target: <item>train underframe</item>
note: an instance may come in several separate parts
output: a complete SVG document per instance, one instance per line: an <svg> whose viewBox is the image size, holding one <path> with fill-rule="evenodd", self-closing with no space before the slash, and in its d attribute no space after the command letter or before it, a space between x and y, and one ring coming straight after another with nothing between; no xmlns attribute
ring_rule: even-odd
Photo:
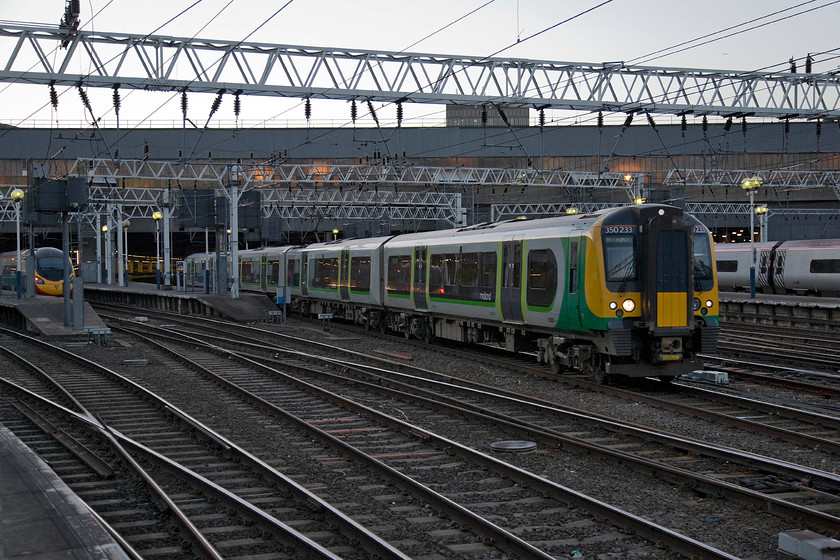
<svg viewBox="0 0 840 560"><path fill-rule="evenodd" d="M667 381L698 368L693 362L700 343L699 333L679 336L656 337L644 330L623 330L612 332L563 333L534 331L515 326L449 317L433 317L428 314L342 302L327 302L304 298L292 301L292 310L305 316L316 316L322 313L330 313L336 319L346 320L369 329L390 332L430 342L437 338L472 344L493 344L512 352L535 354L537 362L547 365L555 373L574 371L590 375L601 384L607 382L610 376L645 377L657 377Z"/></svg>

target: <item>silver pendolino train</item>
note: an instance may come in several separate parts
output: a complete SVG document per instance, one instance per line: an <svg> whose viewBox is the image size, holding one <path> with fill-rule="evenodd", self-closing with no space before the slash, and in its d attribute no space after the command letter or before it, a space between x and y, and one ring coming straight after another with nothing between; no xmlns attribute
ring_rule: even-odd
<svg viewBox="0 0 840 560"><path fill-rule="evenodd" d="M34 268L35 290L37 295L63 296L63 272L66 261L69 268L71 283L74 276L72 264L60 249L48 247L34 249ZM4 282L2 288L15 290L15 276L17 268L17 252L0 253L0 268ZM22 279L28 275L28 258L33 252L25 248L21 253L21 261Z"/></svg>
<svg viewBox="0 0 840 560"><path fill-rule="evenodd" d="M818 294L840 296L840 239L819 240L776 241L755 243L755 285L757 291L772 294ZM718 243L716 247L717 266L721 290L749 291L750 287L751 248L749 243Z"/></svg>
<svg viewBox="0 0 840 560"><path fill-rule="evenodd" d="M302 246L240 251L238 264L241 289L274 294L278 286L287 286L293 311L306 315L325 313L370 327L428 340L438 337L466 343L496 343L514 351L530 351L555 371L576 370L591 373L601 382L609 375L656 376L669 379L697 368L692 361L698 351L713 352L718 336L718 294L711 237L706 227L676 207L648 204L562 217L480 224L459 229L364 239L348 239ZM215 257L197 253L184 260L186 276L202 283L204 269L216 269Z"/></svg>

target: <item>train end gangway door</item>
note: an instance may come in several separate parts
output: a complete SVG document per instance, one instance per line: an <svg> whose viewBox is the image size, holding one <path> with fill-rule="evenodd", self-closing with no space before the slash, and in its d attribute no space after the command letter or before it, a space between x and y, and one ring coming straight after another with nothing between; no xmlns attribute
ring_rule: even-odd
<svg viewBox="0 0 840 560"><path fill-rule="evenodd" d="M502 271L500 301L503 321L508 322L520 323L524 322L524 315L522 309L522 281L523 259L523 240L510 237L503 240L502 245Z"/></svg>

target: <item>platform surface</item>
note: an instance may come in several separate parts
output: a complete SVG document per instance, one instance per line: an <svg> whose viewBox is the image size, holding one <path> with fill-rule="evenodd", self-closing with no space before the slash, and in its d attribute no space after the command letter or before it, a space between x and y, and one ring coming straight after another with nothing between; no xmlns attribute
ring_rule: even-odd
<svg viewBox="0 0 840 560"><path fill-rule="evenodd" d="M0 299L0 306L15 307L31 326L44 336L61 336L84 335L84 328L74 329L72 323L73 301L70 302L70 325L65 325L65 309L63 297L45 296L38 296L17 298L4 291ZM93 327L106 327L102 320L89 304L84 303L84 326Z"/></svg>
<svg viewBox="0 0 840 560"><path fill-rule="evenodd" d="M102 559L123 560L129 557L85 505L38 456L5 427L0 424L0 516L0 558L7 560Z"/></svg>

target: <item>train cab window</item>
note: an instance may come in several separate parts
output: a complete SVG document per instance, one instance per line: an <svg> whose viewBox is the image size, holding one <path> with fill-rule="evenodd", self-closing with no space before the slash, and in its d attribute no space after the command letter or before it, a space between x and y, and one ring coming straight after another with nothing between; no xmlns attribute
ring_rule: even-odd
<svg viewBox="0 0 840 560"><path fill-rule="evenodd" d="M815 259L810 261L810 272L815 274L828 273L836 274L836 273L840 272L840 260L836 259Z"/></svg>
<svg viewBox="0 0 840 560"><path fill-rule="evenodd" d="M350 283L350 289L355 291L370 292L370 279L371 259L368 255L364 257L355 257L351 258Z"/></svg>
<svg viewBox="0 0 840 560"><path fill-rule="evenodd" d="M609 234L603 236L604 254L605 259L606 279L609 282L617 282L625 283L638 280L637 262L634 236L630 234Z"/></svg>
<svg viewBox="0 0 840 560"><path fill-rule="evenodd" d="M286 282L287 286L299 287L300 283L300 259L289 259L287 262L287 267Z"/></svg>
<svg viewBox="0 0 840 560"><path fill-rule="evenodd" d="M537 307L548 307L553 302L557 287L557 262L553 252L547 249L529 251L528 256L528 266L527 305Z"/></svg>
<svg viewBox="0 0 840 560"><path fill-rule="evenodd" d="M37 269L45 280L54 282L62 280L63 276L63 270L64 262L62 256L52 256L48 257L38 258Z"/></svg>
<svg viewBox="0 0 840 560"><path fill-rule="evenodd" d="M717 260L716 262L717 272L723 272L732 273L737 272L738 268L738 260Z"/></svg>
<svg viewBox="0 0 840 560"><path fill-rule="evenodd" d="M707 291L712 289L714 283L711 251L708 234L704 233L697 233L694 235L693 250L693 261L695 288L703 291Z"/></svg>
<svg viewBox="0 0 840 560"><path fill-rule="evenodd" d="M410 274L411 259L410 255L393 255L388 257L387 274L387 285L386 289L389 294L398 295L402 295L409 294Z"/></svg>
<svg viewBox="0 0 840 560"><path fill-rule="evenodd" d="M335 289L338 284L338 258L319 258L314 260L314 269L313 269L311 286L317 288L322 288Z"/></svg>

